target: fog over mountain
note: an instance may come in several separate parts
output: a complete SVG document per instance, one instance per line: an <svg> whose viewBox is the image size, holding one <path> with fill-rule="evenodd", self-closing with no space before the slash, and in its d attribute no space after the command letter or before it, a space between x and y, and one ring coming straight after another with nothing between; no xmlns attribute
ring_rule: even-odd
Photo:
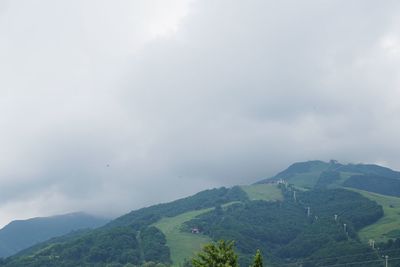
<svg viewBox="0 0 400 267"><path fill-rule="evenodd" d="M400 1L343 1L195 0L116 0L69 0L5 0L0 2L0 197L0 226L14 219L56 214L79 210L108 215L116 215L140 207L185 196L203 189L218 186L251 183L274 174L294 161L338 159L342 162L378 163L399 170L400 100L400 31Z"/></svg>

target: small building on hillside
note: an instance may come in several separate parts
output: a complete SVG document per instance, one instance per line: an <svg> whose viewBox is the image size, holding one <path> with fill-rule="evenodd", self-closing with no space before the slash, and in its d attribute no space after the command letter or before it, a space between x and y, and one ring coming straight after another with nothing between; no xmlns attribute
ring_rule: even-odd
<svg viewBox="0 0 400 267"><path fill-rule="evenodd" d="M263 184L278 184L276 185L282 184L287 185L288 183L285 179L279 178L281 179L274 178L270 178L272 179L269 179L263 182Z"/></svg>
<svg viewBox="0 0 400 267"><path fill-rule="evenodd" d="M286 185L287 187L288 183L287 181L283 179L280 179L275 182L279 185L280 184Z"/></svg>
<svg viewBox="0 0 400 267"><path fill-rule="evenodd" d="M195 227L191 229L191 233L194 234L199 234L200 232L200 230L196 227Z"/></svg>

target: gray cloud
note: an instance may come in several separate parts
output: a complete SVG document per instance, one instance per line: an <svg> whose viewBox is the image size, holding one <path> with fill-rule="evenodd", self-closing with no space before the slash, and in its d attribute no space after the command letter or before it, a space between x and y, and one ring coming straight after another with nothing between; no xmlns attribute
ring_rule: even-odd
<svg viewBox="0 0 400 267"><path fill-rule="evenodd" d="M1 216L6 217L57 213L74 210L86 210L99 213L117 214L149 204L173 199L215 186L249 183L274 173L294 161L316 159L358 162L376 162L400 169L400 163L397 158L400 110L399 101L400 35L396 27L400 10L397 1L378 2L374 1L252 1L248 2L221 0L176 1L168 5L161 1L100 1L43 1L38 6L28 1L5 1L0 8L0 73L5 76L0 80L1 143L4 153L0 156Z"/></svg>

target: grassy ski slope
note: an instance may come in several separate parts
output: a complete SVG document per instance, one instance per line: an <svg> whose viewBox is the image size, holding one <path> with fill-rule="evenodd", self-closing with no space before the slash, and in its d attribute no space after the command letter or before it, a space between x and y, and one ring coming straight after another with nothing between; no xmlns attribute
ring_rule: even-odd
<svg viewBox="0 0 400 267"><path fill-rule="evenodd" d="M277 185L273 184L254 184L256 185L242 186L241 187L247 194L250 200L263 200L268 201L283 200L283 197L281 191L278 187Z"/></svg>
<svg viewBox="0 0 400 267"><path fill-rule="evenodd" d="M172 266L177 266L185 260L193 257L195 252L200 251L203 245L212 241L209 237L199 234L194 234L181 231L182 224L193 219L197 216L212 210L212 208L205 209L187 212L174 217L164 217L153 225L161 230L165 234L168 246L171 252L171 257L173 264ZM267 184L260 184L256 185L244 186L241 187L248 195L251 200L264 200L269 201L282 200L283 197L281 192L277 185ZM222 206L225 207L237 202L231 202Z"/></svg>
<svg viewBox="0 0 400 267"><path fill-rule="evenodd" d="M364 228L359 231L359 236L363 242L368 242L369 239L373 239L376 241L386 241L390 238L400 238L400 198L382 195L375 193L360 190L352 189L352 190L360 193L364 196L370 199L375 201L383 207L384 212L384 216L379 220L375 223Z"/></svg>
<svg viewBox="0 0 400 267"><path fill-rule="evenodd" d="M204 235L198 234L194 234L186 232L181 232L181 227L184 222L189 221L197 216L206 212L212 210L212 208L205 209L187 212L174 217L165 217L161 219L161 220L154 224L154 226L161 230L166 236L167 244L170 249L173 266L179 266L185 259L189 259L193 256L195 252L200 251L203 245L212 241L210 238Z"/></svg>

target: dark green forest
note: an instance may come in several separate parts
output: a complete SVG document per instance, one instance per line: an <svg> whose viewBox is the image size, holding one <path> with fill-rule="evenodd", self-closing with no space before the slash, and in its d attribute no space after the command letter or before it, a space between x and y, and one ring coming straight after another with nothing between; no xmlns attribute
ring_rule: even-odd
<svg viewBox="0 0 400 267"><path fill-rule="evenodd" d="M135 211L123 216L96 230L78 232L62 238L56 238L51 241L43 243L2 261L2 266L124 266L128 264L140 265L152 262L170 264L170 252L167 246L164 234L156 228L150 225L163 217L172 217L188 211L213 207L235 201L248 201L247 195L238 187L232 188L222 188L203 191L190 197L164 204L157 205Z"/></svg>
<svg viewBox="0 0 400 267"><path fill-rule="evenodd" d="M382 208L374 202L367 199L356 193L341 189L334 190L323 190L304 192L297 192L297 201L290 200L291 196L290 190L286 190L287 199L282 202L276 202L254 201L232 205L224 209L220 207L191 221L186 224L188 228L199 227L203 233L210 236L215 241L221 239L235 240L240 256L239 260L242 266L249 266L255 249L261 249L265 254L265 260L271 264L280 264L301 261L310 261L311 259L333 257L344 253L349 255L361 252L372 252L370 248L358 242L356 231L362 227L378 220L383 214ZM303 266L315 266L310 263ZM309 214L306 206L311 208ZM376 254L371 256L376 259ZM336 220L334 214L338 215Z"/></svg>
<svg viewBox="0 0 400 267"><path fill-rule="evenodd" d="M334 161L327 163L317 161L295 164L275 177L296 177L297 174L311 171L318 174L314 187L310 190L302 190L290 184L283 184L279 186L284 199L277 201L250 200L247 194L239 187L213 189L204 191L186 198L133 211L112 221L103 227L93 230L77 231L61 237L55 238L25 250L14 256L1 260L0 266L94 266L167 266L172 264L171 255L165 234L152 225L164 217L173 217L193 210L212 209L188 221L182 225L181 231L189 233L192 228L199 228L201 235L205 235L216 241L220 240L235 241L235 247L238 253L238 262L240 266L248 266L252 263L255 251L262 250L265 266L294 266L313 267L356 262L363 262L363 266L382 266L382 250L400 250L399 240L392 240L387 243L382 243L374 249L360 242L357 232L362 228L375 222L383 216L382 207L358 193L341 188L332 189L331 185L342 181L342 170L360 173L349 177L347 186L360 186L350 183L356 179L363 179L363 184L378 189L380 180L376 180L377 175L386 175L383 179L390 179L397 182L398 173L375 165L342 165ZM400 257L400 253L393 252L390 256L394 265L394 258ZM385 194L396 187L385 187ZM189 258L184 266L190 266Z"/></svg>
<svg viewBox="0 0 400 267"><path fill-rule="evenodd" d="M374 175L354 175L344 182L344 186L350 187L354 188L368 191L380 194L399 197L400 195L400 180L395 178L390 178Z"/></svg>

